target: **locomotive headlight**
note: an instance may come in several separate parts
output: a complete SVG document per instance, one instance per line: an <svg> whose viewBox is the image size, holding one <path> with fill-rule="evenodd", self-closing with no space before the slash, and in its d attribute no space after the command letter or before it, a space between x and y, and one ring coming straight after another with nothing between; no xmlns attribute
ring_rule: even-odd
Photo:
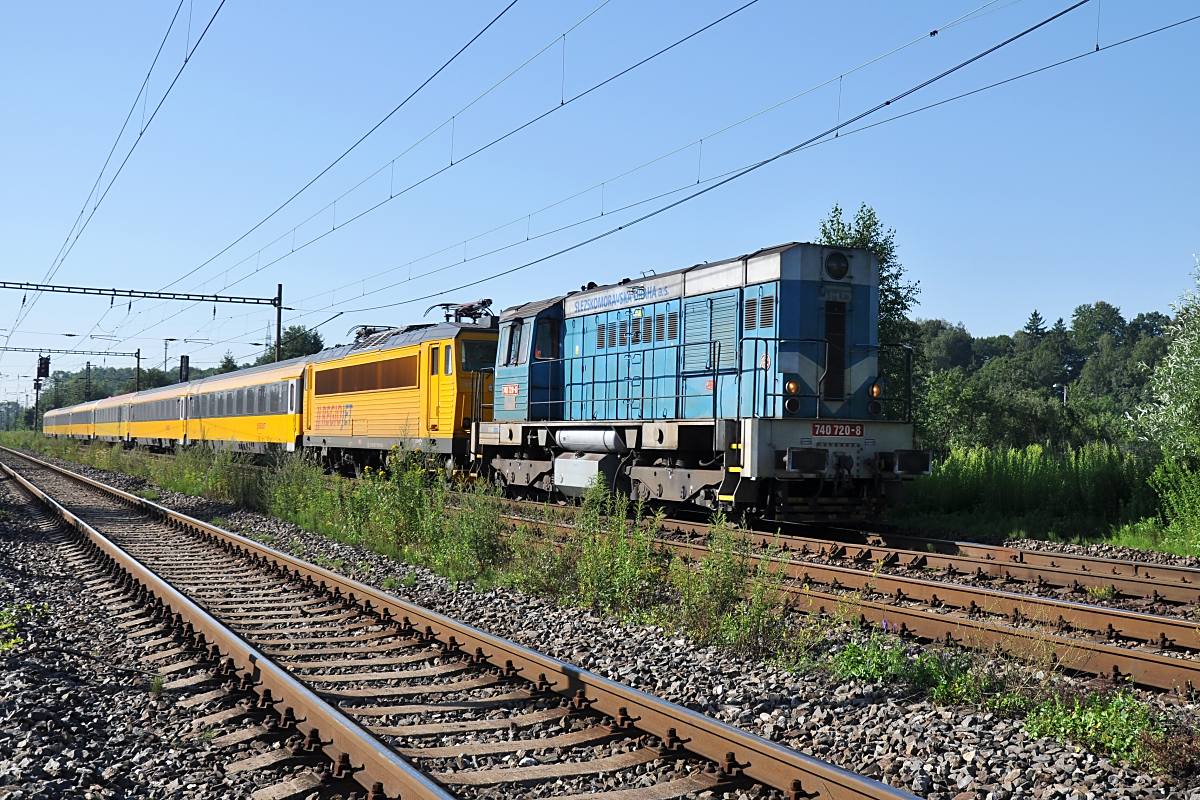
<svg viewBox="0 0 1200 800"><path fill-rule="evenodd" d="M793 380L788 380L785 384L785 390L787 394L792 395L797 394L799 386L797 380L791 379Z"/></svg>
<svg viewBox="0 0 1200 800"><path fill-rule="evenodd" d="M868 392L871 399L877 400L881 398L882 394L882 386L879 381L875 381L870 385Z"/></svg>
<svg viewBox="0 0 1200 800"><path fill-rule="evenodd" d="M847 257L844 253L837 251L832 251L826 255L824 263L825 270L828 276L835 280L841 280L845 278L849 270L849 262Z"/></svg>

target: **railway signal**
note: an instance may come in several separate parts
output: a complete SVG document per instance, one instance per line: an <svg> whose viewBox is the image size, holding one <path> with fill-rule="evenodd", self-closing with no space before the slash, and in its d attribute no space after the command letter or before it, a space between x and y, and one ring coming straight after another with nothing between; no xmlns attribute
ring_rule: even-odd
<svg viewBox="0 0 1200 800"><path fill-rule="evenodd" d="M40 429L39 422L38 410L40 402L40 391L42 387L42 381L40 376L41 364L42 359L39 359L39 377L35 378L33 382L35 393L35 400L33 408L33 426L35 431Z"/></svg>

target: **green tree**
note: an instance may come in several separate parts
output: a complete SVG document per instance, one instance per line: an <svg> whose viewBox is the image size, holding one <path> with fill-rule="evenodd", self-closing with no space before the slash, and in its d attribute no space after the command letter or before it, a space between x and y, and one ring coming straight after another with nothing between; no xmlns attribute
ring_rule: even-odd
<svg viewBox="0 0 1200 800"><path fill-rule="evenodd" d="M1140 313L1129 322L1127 329L1127 339L1131 341L1139 340L1143 338L1160 338L1166 335L1172 320L1167 314L1156 312Z"/></svg>
<svg viewBox="0 0 1200 800"><path fill-rule="evenodd" d="M320 352L324 346L322 338L318 332L299 325L287 327L283 332L281 339L281 360L285 360L315 353ZM273 347L269 349L257 360L256 364L270 363L276 361Z"/></svg>
<svg viewBox="0 0 1200 800"><path fill-rule="evenodd" d="M961 323L957 325L945 324L935 333L925 339L923 350L923 360L931 371L946 370L957 367L966 368L971 365L974 357L973 338ZM928 323L920 323L925 328Z"/></svg>
<svg viewBox="0 0 1200 800"><path fill-rule="evenodd" d="M879 319L878 338L881 345L901 345L915 348L919 338L917 325L908 317L920 293L919 282L907 280L905 268L898 258L894 229L885 227L873 208L864 203L859 208L852 221L847 219L840 205L834 204L826 218L820 221L818 243L835 246L866 248L875 255L879 265ZM880 371L887 396L897 402L905 392L904 359L893 349L885 349L880 354ZM897 403L886 404L889 414L897 414L900 409ZM922 369L918 363L916 370Z"/></svg>
<svg viewBox="0 0 1200 800"><path fill-rule="evenodd" d="M908 316L916 302L920 292L919 282L906 281L906 269L899 260L895 239L895 230L884 226L873 208L864 203L859 208L852 221L848 221L840 205L835 204L825 219L820 222L818 243L842 247L855 247L869 249L877 258L879 265L879 290L880 294L879 337L881 342L912 344L915 338L915 326Z"/></svg>
<svg viewBox="0 0 1200 800"><path fill-rule="evenodd" d="M1113 337L1119 342L1123 342L1126 328L1126 323L1118 308L1104 301L1097 301L1096 303L1079 305L1074 311L1072 317L1071 332L1077 348L1082 354L1090 356L1098 346L1101 337L1107 334Z"/></svg>
<svg viewBox="0 0 1200 800"><path fill-rule="evenodd" d="M1041 339L1047 332L1045 324L1045 320L1036 308L1035 308L1030 315L1023 329L1024 332L1033 339Z"/></svg>
<svg viewBox="0 0 1200 800"><path fill-rule="evenodd" d="M1154 370L1149 385L1151 400L1139 408L1137 422L1140 432L1171 457L1193 459L1200 453L1200 257L1193 275L1197 286L1186 293L1173 308L1176 317L1168 329L1169 342L1165 353Z"/></svg>
<svg viewBox="0 0 1200 800"><path fill-rule="evenodd" d="M233 356L231 351L227 350L224 355L217 369L217 373L220 374L231 372L238 369L238 365Z"/></svg>

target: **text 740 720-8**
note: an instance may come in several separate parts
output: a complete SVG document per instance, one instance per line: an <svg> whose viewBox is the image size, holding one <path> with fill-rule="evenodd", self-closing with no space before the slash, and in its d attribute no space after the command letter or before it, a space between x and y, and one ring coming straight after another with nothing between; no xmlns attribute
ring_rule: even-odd
<svg viewBox="0 0 1200 800"><path fill-rule="evenodd" d="M860 423L817 422L812 424L812 436L835 437L862 437L864 434L864 425Z"/></svg>

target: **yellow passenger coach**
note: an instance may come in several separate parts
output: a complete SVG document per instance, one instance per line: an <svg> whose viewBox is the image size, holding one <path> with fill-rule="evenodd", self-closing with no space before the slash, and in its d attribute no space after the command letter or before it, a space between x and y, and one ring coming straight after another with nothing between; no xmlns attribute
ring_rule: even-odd
<svg viewBox="0 0 1200 800"><path fill-rule="evenodd" d="M135 396L134 392L125 394L96 401L93 408L94 416L94 438L104 441L113 442L124 442L128 440L129 404Z"/></svg>
<svg viewBox="0 0 1200 800"><path fill-rule="evenodd" d="M185 414L184 402L188 385L182 383L135 393L128 407L128 441L152 447L171 448L184 442Z"/></svg>
<svg viewBox="0 0 1200 800"><path fill-rule="evenodd" d="M56 438L90 438L92 430L91 415L91 408L95 403L82 403L71 407L47 411L43 419L43 432L48 436Z"/></svg>
<svg viewBox="0 0 1200 800"><path fill-rule="evenodd" d="M307 357L303 357L213 376L191 382L188 386L186 417L186 443L203 443L216 448L231 449L243 452L294 451L300 436L300 407L304 397L300 387Z"/></svg>

